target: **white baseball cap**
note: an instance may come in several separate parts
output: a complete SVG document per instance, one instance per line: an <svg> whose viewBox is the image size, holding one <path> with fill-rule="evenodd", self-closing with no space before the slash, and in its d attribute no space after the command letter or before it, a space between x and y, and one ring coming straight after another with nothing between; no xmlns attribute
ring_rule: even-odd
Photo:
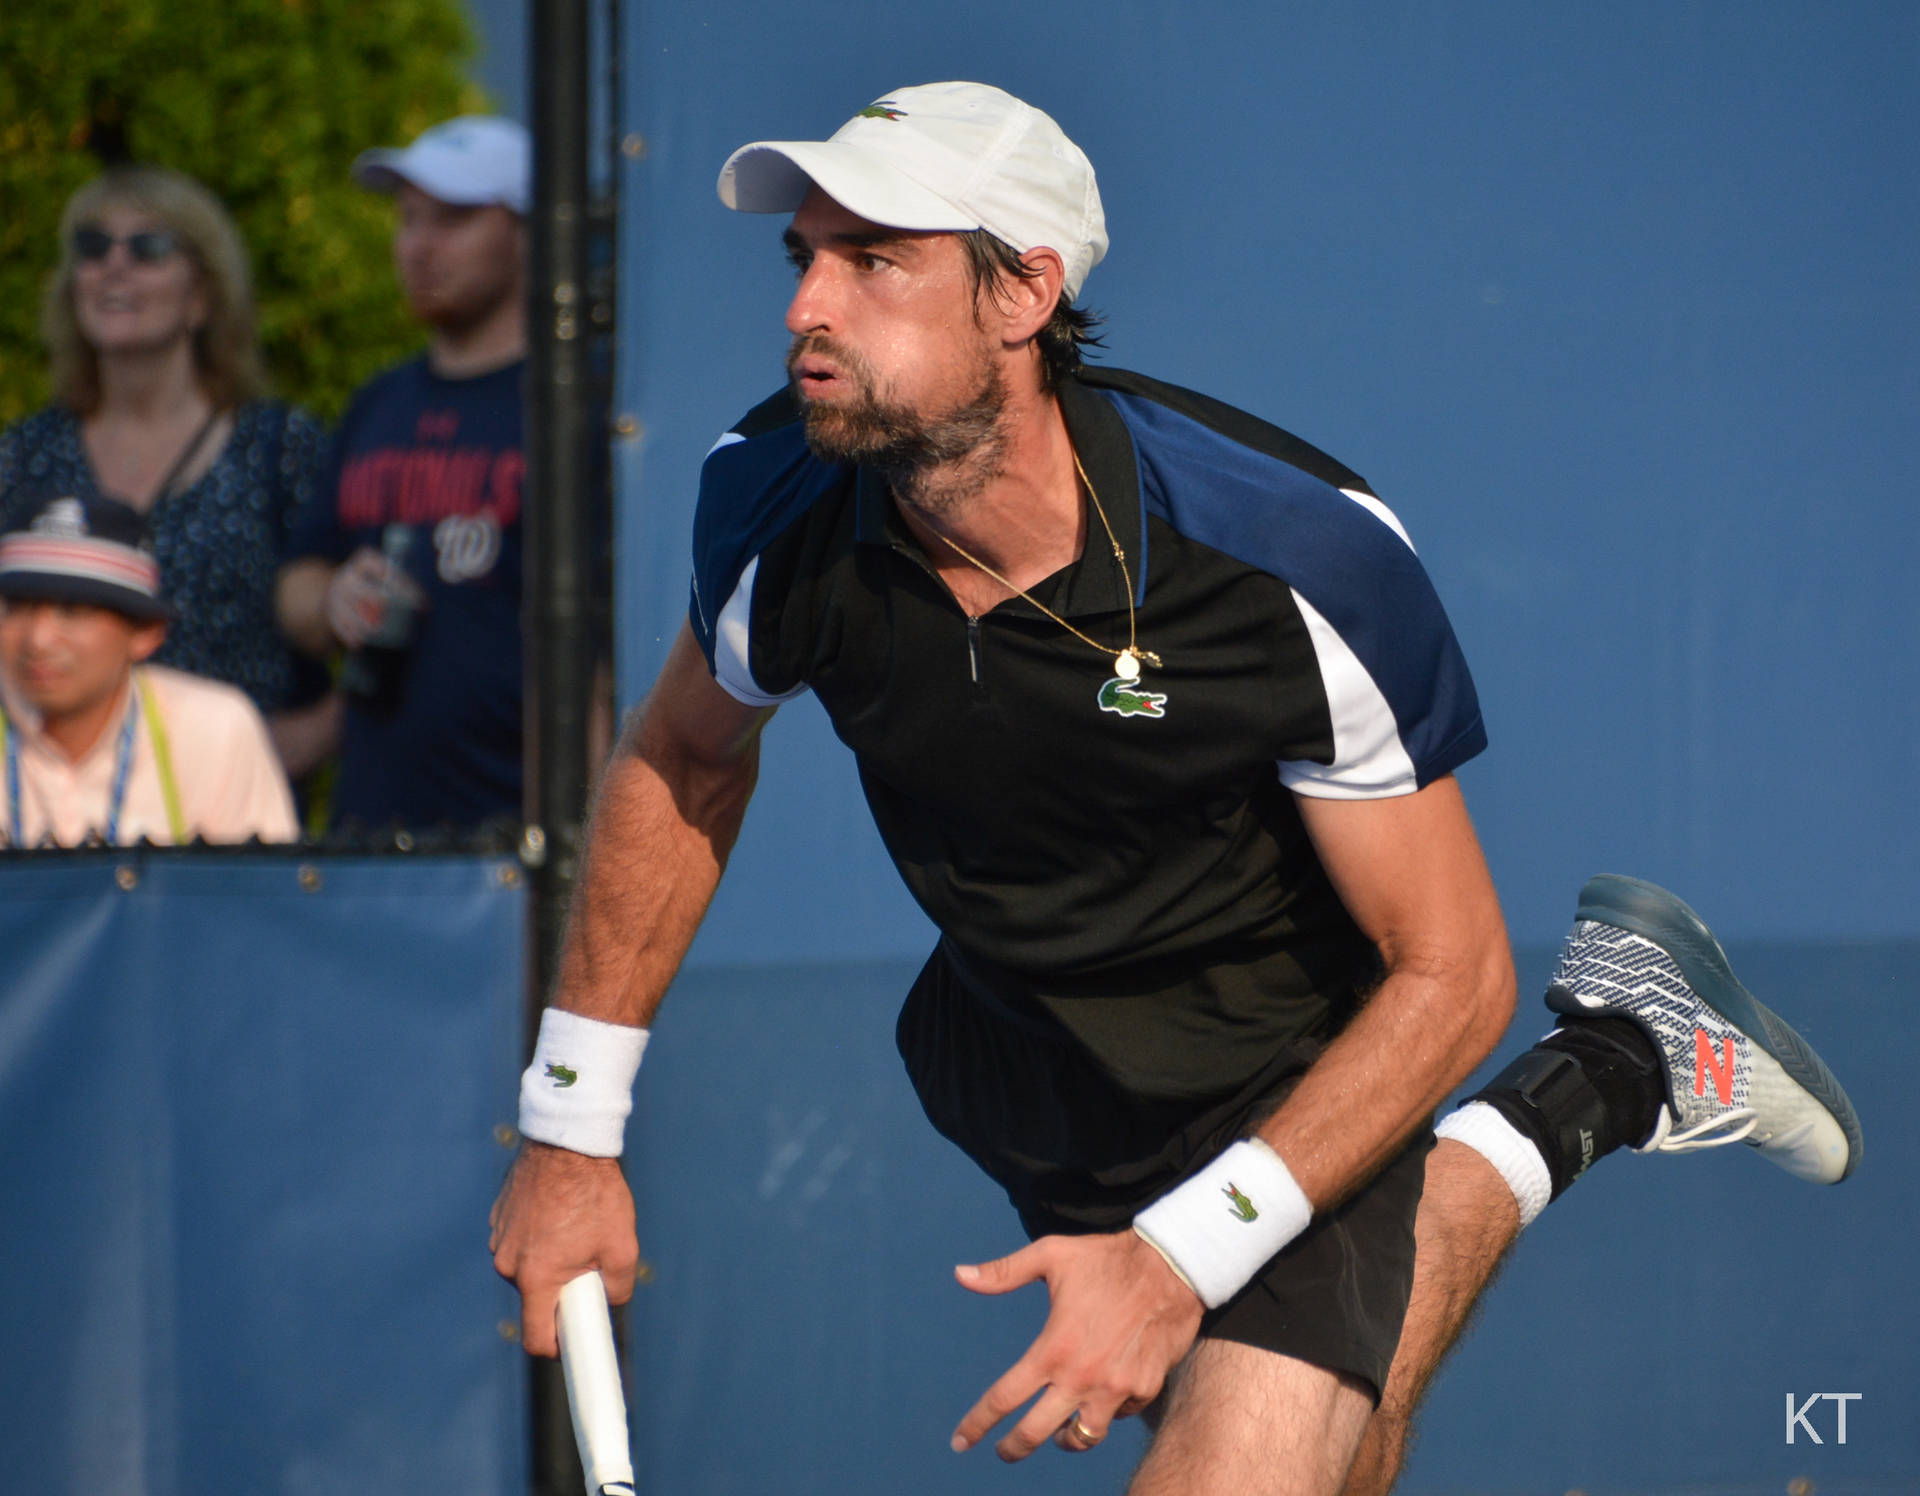
<svg viewBox="0 0 1920 1496"><path fill-rule="evenodd" d="M463 206L498 203L525 217L531 208L531 147L526 129L510 119L468 114L429 128L403 149L369 149L352 163L352 180L371 190L391 193L404 181L442 202Z"/></svg>
<svg viewBox="0 0 1920 1496"><path fill-rule="evenodd" d="M985 230L1023 254L1042 245L1058 251L1065 265L1064 293L1071 300L1109 247L1103 211L1091 162L1048 115L997 88L973 82L941 82L900 89L867 106L825 142L761 141L744 146L729 157L718 178L718 194L725 205L738 211L771 213L797 210L812 184L860 217L888 227L919 231Z"/></svg>

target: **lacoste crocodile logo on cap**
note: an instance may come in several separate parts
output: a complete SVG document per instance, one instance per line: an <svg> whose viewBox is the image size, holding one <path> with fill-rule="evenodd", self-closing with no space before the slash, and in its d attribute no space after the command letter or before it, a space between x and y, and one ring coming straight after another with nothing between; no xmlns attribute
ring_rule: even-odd
<svg viewBox="0 0 1920 1496"><path fill-rule="evenodd" d="M906 112L893 107L892 100L881 100L860 110L857 117L864 118L884 119L891 121L906 117Z"/></svg>
<svg viewBox="0 0 1920 1496"><path fill-rule="evenodd" d="M1222 1192L1229 1197L1231 1204L1231 1212L1244 1222L1252 1222L1258 1218L1259 1213L1250 1198L1240 1191L1230 1182Z"/></svg>
<svg viewBox="0 0 1920 1496"><path fill-rule="evenodd" d="M554 1080L556 1088L566 1088L572 1086L578 1079L577 1072L554 1061L546 1066L546 1076Z"/></svg>

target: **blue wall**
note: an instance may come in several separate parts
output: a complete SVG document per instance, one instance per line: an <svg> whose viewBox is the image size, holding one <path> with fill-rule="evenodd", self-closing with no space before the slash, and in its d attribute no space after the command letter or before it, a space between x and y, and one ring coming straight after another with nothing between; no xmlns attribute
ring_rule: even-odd
<svg viewBox="0 0 1920 1496"><path fill-rule="evenodd" d="M774 221L725 214L711 192L723 156L748 138L822 134L888 87L953 75L996 80L1053 111L1100 165L1116 248L1088 289L1111 323L1112 360L1203 388L1284 423L1362 470L1409 522L1474 660L1496 747L1464 775L1535 991L1581 878L1606 866L1677 885L1731 938L1740 970L1820 1045L1855 1095L1870 1141L1860 1178L1818 1193L1746 1157L1609 1162L1534 1228L1433 1397L1408 1489L1649 1491L1914 1490L1920 1466L1908 1002L1920 949L1915 551L1920 319L1911 252L1920 224L1920 9L1908 4L1109 4L790 7L711 1L628 9L625 122L648 146L627 164L621 404L643 428L620 452L623 688L637 696L681 617L693 478L711 437L777 381L785 287ZM289 861L153 856L123 889L113 856L0 867L0 1218L6 1489L513 1491L523 1454L521 1359L498 1331L514 1307L481 1248L518 1066L521 898L502 862L327 863L315 887ZM928 937L876 847L843 755L807 704L781 714L741 851L649 1060L631 1162L656 1279L634 1315L641 1478L656 1492L1112 1490L1135 1436L1082 1463L1049 1456L1016 1473L944 1452L951 1424L1039 1323L1037 1295L977 1302L951 1284L949 1264L1011 1247L1014 1223L991 1189L922 1124L890 1048L891 1010ZM1848 1446L1783 1446L1782 1397L1857 1390ZM507 107L519 107L520 5L478 0Z"/></svg>
<svg viewBox="0 0 1920 1496"><path fill-rule="evenodd" d="M945 1446L954 1424L1037 1333L1046 1310L1040 1289L982 1300L953 1283L951 1265L1009 1252L1022 1241L1005 1199L924 1122L891 1044L892 1017L912 963L712 967L683 977L650 1049L631 1134L643 1249L656 1273L632 1316L636 1471L654 1496L1037 1493L1115 1493L1142 1445L1134 1424L1086 1460L1048 1450L1009 1470L984 1449L956 1458ZM1920 1128L1903 1099L1910 1056L1882 1039L1903 1023L1920 946L1908 943L1754 944L1736 953L1743 977L1793 1011L1851 1088L1869 1141L1864 1171L1830 1192L1794 1180L1738 1147L1692 1158L1609 1157L1531 1227L1429 1398L1402 1491L1778 1496L1798 1476L1827 1496L1919 1489L1920 1291L1912 1271L1911 1195ZM1835 1445L1831 1403L1816 1410L1824 1445L1785 1444L1784 1394L1853 1391L1846 1447ZM1522 978L1539 990L1554 952L1522 951ZM1528 1026L1489 1067L1532 1038Z"/></svg>
<svg viewBox="0 0 1920 1496"><path fill-rule="evenodd" d="M1099 166L1115 246L1086 293L1109 318L1110 359L1215 393L1290 427L1358 468L1402 515L1436 576L1474 664L1495 746L1464 778L1518 939L1551 940L1582 878L1607 867L1671 882L1721 910L1729 934L1902 935L1920 929L1920 857L1911 822L1882 803L1920 772L1919 601L1906 579L1920 476L1920 316L1909 249L1920 226L1920 10L1907 3L1391 4L977 4L943 25L915 7L855 0L807 9L721 1L627 9L622 122L647 148L627 162L620 405L643 429L621 449L622 690L641 694L684 610L687 539L698 462L715 434L778 381L786 278L773 221L725 213L712 192L720 161L746 139L825 135L879 91L955 75L997 81L1053 111ZM779 958L906 955L925 938L866 829L850 773L810 705L786 712L739 874L714 911L712 948ZM512 113L525 110L520 0L472 0L484 38L479 73ZM847 875L797 890L782 871L787 847L818 847Z"/></svg>
<svg viewBox="0 0 1920 1496"><path fill-rule="evenodd" d="M498 1330L515 1306L481 1249L518 1067L522 902L515 865L496 859L326 860L307 878L293 858L157 854L0 862L0 940L9 975L0 998L0 1275L14 1289L0 1324L6 1491L279 1492L302 1496L440 1488L513 1496L524 1468L522 1355ZM1044 1311L1038 1289L992 1301L964 1293L948 1269L1018 1245L1012 1216L991 1186L923 1123L891 1047L891 1017L912 962L713 965L683 977L657 1029L628 1153L651 1276L631 1315L632 1427L642 1490L658 1495L1115 1490L1140 1442L1136 1425L1085 1461L1047 1451L1015 1471L944 1446L959 1415L1033 1336ZM1798 1475L1829 1496L1915 1488L1920 1462L1910 1204L1916 1136L1904 1047L1883 1042L1903 1019L1920 942L1751 945L1739 965L1758 990L1784 995L1854 1090L1870 1141L1868 1168L1841 1190L1817 1193L1749 1157L1607 1161L1535 1226L1432 1396L1408 1491L1777 1492ZM1855 1391L1846 1445L1784 1444L1782 1398ZM1523 952L1524 977L1537 986L1551 952Z"/></svg>
<svg viewBox="0 0 1920 1496"><path fill-rule="evenodd" d="M1913 1488L1916 1381L1904 1204L1915 1181L1901 1022L1920 930L1920 857L1908 787L1920 778L1920 602L1909 580L1920 529L1920 318L1912 246L1920 229L1920 8L1901 3L1344 4L979 3L949 12L869 0L802 8L717 0L628 10L623 121L647 146L626 168L620 405L642 428L619 452L622 689L637 698L681 619L697 463L717 432L778 382L786 293L776 220L726 214L712 193L720 161L747 139L821 136L890 87L951 76L995 81L1052 111L1098 165L1115 246L1086 293L1109 318L1110 361L1196 386L1282 423L1361 470L1409 524L1474 663L1494 748L1462 774L1534 991L1586 875L1616 869L1679 887L1731 941L1741 970L1827 1051L1867 1118L1867 1171L1826 1196L1742 1158L1612 1163L1536 1227L1435 1395L1413 1489L1779 1490L1797 1474L1826 1492ZM1113 1488L1118 1460L1002 1475L942 1460L946 1428L1031 1328L1039 1308L957 1299L946 1266L1003 1243L1011 1223L991 1191L920 1124L887 1044L893 1003L929 936L877 848L848 763L810 703L775 721L758 799L641 1088L639 1172L661 1290L640 1309L638 1439L664 1490L857 1488ZM1780 1404L1786 1391L1863 1390L1848 1450L1785 1449ZM755 1223L751 1248L718 1246L729 1211ZM805 1369L763 1402L760 1361Z"/></svg>
<svg viewBox="0 0 1920 1496"><path fill-rule="evenodd" d="M1891 1054L1920 916L1920 859L1906 787L1920 778L1920 603L1908 581L1920 528L1920 317L1911 246L1920 227L1920 9L1904 4L1347 5L973 4L945 20L897 3L793 8L720 1L640 13L628 40L626 119L648 148L627 170L620 403L644 429L621 453L622 685L637 696L683 614L689 517L699 459L720 429L778 382L786 294L776 220L726 214L712 194L720 161L747 139L821 136L889 87L956 75L997 82L1053 111L1099 167L1115 247L1087 290L1109 321L1110 361L1194 385L1281 422L1357 467L1402 514L1439 584L1474 665L1495 742L1462 776L1534 987L1587 874L1624 870L1681 888L1735 945L1756 985L1825 1045L1869 1121L1868 1172L1826 1197L1743 1158L1613 1163L1534 1233L1441 1388L1408 1483L1420 1489L1780 1489L1796 1473L1831 1491L1878 1473L1915 1472L1913 1304L1892 1223L1914 1178ZM795 705L771 729L761 790L642 1092L646 1169L674 1182L653 1230L697 1260L697 1313L665 1298L643 1385L671 1389L644 1427L654 1452L691 1450L693 1429L752 1387L742 1342L814 1351L813 1371L755 1449L673 1455L680 1490L781 1469L802 1490L884 1471L875 1488L980 1489L1000 1472L948 1473L938 1439L1040 1312L958 1301L945 1268L1006 1238L1005 1210L918 1122L885 1042L897 984L847 964L818 976L821 1038L855 1053L756 1069L760 1004L807 1000L785 970L724 973L718 963L914 959L928 937L874 842L848 763L811 704ZM844 1143L842 1213L790 1204L802 1162L764 1204L795 1211L762 1276L696 1250L713 1214L678 1208L700 1181L759 1179L792 1130L812 1162ZM1779 1403L1831 1383L1873 1399L1848 1450L1785 1449ZM902 1180L921 1180L917 1246L860 1249ZM1112 1457L1098 1474L1022 1473L1008 1485L1118 1484ZM886 1107L843 1138L828 1123L890 1085ZM857 1304L835 1270L885 1276ZM817 1430L866 1430L856 1451ZM673 1066L675 1023L696 1031Z"/></svg>
<svg viewBox="0 0 1920 1496"><path fill-rule="evenodd" d="M1920 929L1920 853L1897 793L1920 773L1919 602L1907 583L1920 479L1920 316L1910 248L1919 229L1920 9L1900 4L1349 5L972 4L947 23L895 2L791 8L717 0L630 14L625 118L648 148L627 170L621 403L645 428L622 452L623 687L640 693L684 609L688 521L699 459L724 425L778 383L786 291L776 220L726 213L712 193L719 163L740 142L828 133L867 100L901 83L962 75L998 82L1053 111L1099 167L1115 246L1086 293L1109 318L1111 361L1191 384L1275 419L1354 465L1400 511L1438 581L1476 670L1495 745L1463 778L1520 941L1554 940L1585 875L1611 868L1678 885L1737 935L1903 935ZM925 938L872 843L845 758L804 705L774 728L763 789L706 949L774 958L907 955Z"/></svg>
<svg viewBox="0 0 1920 1496"><path fill-rule="evenodd" d="M25 1496L114 1491L149 1496L345 1496L442 1489L501 1496L525 1490L524 1355L499 1330L517 1318L517 1300L484 1253L486 1212L505 1168L520 1057L525 896L518 865L505 859L325 860L161 852L0 858L0 1279L8 1288L0 1325L0 1489Z"/></svg>

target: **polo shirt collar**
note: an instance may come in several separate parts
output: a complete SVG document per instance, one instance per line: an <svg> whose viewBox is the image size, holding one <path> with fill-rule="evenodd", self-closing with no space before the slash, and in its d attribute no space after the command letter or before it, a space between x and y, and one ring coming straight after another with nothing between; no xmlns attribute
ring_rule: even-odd
<svg viewBox="0 0 1920 1496"><path fill-rule="evenodd" d="M855 494L855 534L857 542L864 544L911 544L910 534L899 517L888 485L883 477L873 469L862 467L854 470Z"/></svg>
<svg viewBox="0 0 1920 1496"><path fill-rule="evenodd" d="M1140 483L1132 436L1114 403L1072 377L1062 382L1058 398L1069 436L1099 503L1098 513L1090 502L1086 507L1086 538L1081 560L1064 574L1060 611L1068 615L1127 611L1128 602L1120 568L1112 556L1106 525L1125 554L1125 570L1133 585L1135 607L1144 599L1147 557Z"/></svg>
<svg viewBox="0 0 1920 1496"><path fill-rule="evenodd" d="M46 733L43 716L37 709L14 693L4 681L0 681L0 709L5 711L9 733L18 735L23 749L45 756L70 770L77 770L100 756L114 752L120 730L127 712L131 710L132 670L122 680L112 711L96 740L79 759L73 759Z"/></svg>
<svg viewBox="0 0 1920 1496"><path fill-rule="evenodd" d="M1147 559L1139 475L1131 434L1114 403L1072 377L1063 382L1057 396L1068 433L1115 537L1124 550L1137 606L1144 597ZM1081 558L1033 590L1036 596L1064 617L1126 612L1127 600L1119 566L1114 562L1099 512L1086 505L1086 539ZM877 471L862 467L855 471L855 536L859 543L893 545L916 551L920 548L899 513L886 480ZM1030 606L1017 596L1001 606L1030 612Z"/></svg>

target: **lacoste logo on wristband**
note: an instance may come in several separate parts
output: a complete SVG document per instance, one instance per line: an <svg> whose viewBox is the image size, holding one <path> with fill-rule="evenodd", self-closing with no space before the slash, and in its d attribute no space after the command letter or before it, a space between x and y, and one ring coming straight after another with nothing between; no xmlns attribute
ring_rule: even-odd
<svg viewBox="0 0 1920 1496"><path fill-rule="evenodd" d="M645 1027L612 1024L551 1007L544 1010L533 1054L521 1076L519 1117L521 1134L525 1138L592 1157L615 1158L623 1152L625 1125L631 1110L634 1079L649 1036Z"/></svg>
<svg viewBox="0 0 1920 1496"><path fill-rule="evenodd" d="M1280 1156L1262 1141L1244 1139L1233 1144L1181 1184L1157 1199L1135 1218L1135 1231L1166 1258L1210 1310L1227 1302L1310 1224L1312 1208ZM1242 1189L1237 1181L1243 1179L1254 1187L1252 1194ZM1220 1215L1222 1195L1227 1203L1226 1220Z"/></svg>

